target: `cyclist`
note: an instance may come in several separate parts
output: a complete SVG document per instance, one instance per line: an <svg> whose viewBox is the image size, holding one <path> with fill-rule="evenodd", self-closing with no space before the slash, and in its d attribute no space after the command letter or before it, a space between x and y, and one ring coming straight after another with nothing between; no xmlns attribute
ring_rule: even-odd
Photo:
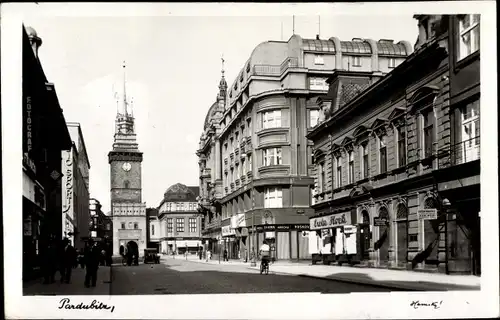
<svg viewBox="0 0 500 320"><path fill-rule="evenodd" d="M268 267L269 266L270 254L270 246L268 245L266 240L265 239L261 247L260 248L259 253L261 256L261 265L264 266Z"/></svg>

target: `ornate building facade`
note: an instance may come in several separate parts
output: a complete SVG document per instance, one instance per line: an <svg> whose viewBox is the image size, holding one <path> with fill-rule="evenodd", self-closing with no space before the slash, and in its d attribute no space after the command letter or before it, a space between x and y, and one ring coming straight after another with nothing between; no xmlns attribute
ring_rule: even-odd
<svg viewBox="0 0 500 320"><path fill-rule="evenodd" d="M313 188L312 144L305 136L316 125L320 114L318 99L326 94L328 89L327 78L334 72L368 78L382 76L403 61L411 51L411 45L404 41L396 44L389 40L378 41L358 39L342 41L334 37L327 40L313 39L304 39L294 34L288 41L270 41L258 44L232 84L229 88L223 76L219 86L219 94L216 101L208 111L198 151L200 170L200 209L206 213L204 234L216 241L222 241L231 258L246 258L252 250L256 251L266 238L271 243L273 258L278 259L304 259L309 257L308 240L300 231L309 229L309 217L315 212L311 209ZM351 83L357 80L349 78L347 82ZM353 85L350 91L359 89Z"/></svg>
<svg viewBox="0 0 500 320"><path fill-rule="evenodd" d="M146 205L142 200L142 166L143 154L139 150L136 137L135 126L133 112L133 107L127 99L126 92L126 84L124 79L123 97L121 103L116 103L122 108L118 108L115 123L115 130L113 150L109 152L108 157L110 169L111 208L113 231L113 255L118 255L124 252L125 249L134 251L141 255L146 247L147 233L146 210Z"/></svg>
<svg viewBox="0 0 500 320"><path fill-rule="evenodd" d="M330 77L330 89L325 99L323 121L307 135L314 143L314 156L316 197L315 216L310 220L320 234L325 231L330 234L331 249L335 247L336 235L354 230L357 237L357 257L351 262L386 268L434 270L449 273L480 273L479 182L480 157L479 110L480 83L479 78L479 15L417 15L419 33L414 53L388 74L366 88L346 103L338 105L340 97L335 86L336 76ZM325 219L336 223L315 223ZM336 219L343 215L349 219Z"/></svg>

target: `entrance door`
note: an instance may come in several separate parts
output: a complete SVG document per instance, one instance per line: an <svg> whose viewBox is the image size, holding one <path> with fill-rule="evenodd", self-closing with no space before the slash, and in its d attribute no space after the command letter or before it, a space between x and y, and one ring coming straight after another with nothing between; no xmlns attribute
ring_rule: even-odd
<svg viewBox="0 0 500 320"><path fill-rule="evenodd" d="M396 220L397 244L396 242L397 249L396 258L398 266L405 266L407 263L407 253L408 249L407 234L407 223L408 225L407 216L407 208L403 203L397 205Z"/></svg>
<svg viewBox="0 0 500 320"><path fill-rule="evenodd" d="M379 251L380 265L385 266L387 265L389 260L390 232L390 223L385 226L379 226L379 235L380 247ZM383 205L379 210L379 217L383 219L387 219L389 222L389 216L387 208Z"/></svg>
<svg viewBox="0 0 500 320"><path fill-rule="evenodd" d="M361 231L361 250L362 254L361 259L364 260L369 260L369 253L371 236L369 215L367 211L363 210L361 214L362 216L362 224L360 225Z"/></svg>

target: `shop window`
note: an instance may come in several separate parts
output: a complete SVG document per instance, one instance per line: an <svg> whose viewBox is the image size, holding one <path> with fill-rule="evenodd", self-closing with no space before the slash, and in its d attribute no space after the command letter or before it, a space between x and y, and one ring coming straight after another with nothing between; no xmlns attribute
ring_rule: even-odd
<svg viewBox="0 0 500 320"><path fill-rule="evenodd" d="M459 61L465 58L475 52L479 50L480 46L480 14L468 14L466 15L459 15L458 19L459 27L459 34L458 57Z"/></svg>

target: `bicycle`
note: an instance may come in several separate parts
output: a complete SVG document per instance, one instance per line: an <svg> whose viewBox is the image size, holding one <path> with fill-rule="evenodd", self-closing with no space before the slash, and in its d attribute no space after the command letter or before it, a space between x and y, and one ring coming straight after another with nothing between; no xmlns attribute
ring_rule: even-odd
<svg viewBox="0 0 500 320"><path fill-rule="evenodd" d="M266 276L269 272L269 261L265 260L266 261L261 261L260 268L260 274L263 274L265 272Z"/></svg>
<svg viewBox="0 0 500 320"><path fill-rule="evenodd" d="M128 264L127 258L125 257L123 257L122 260L122 264L123 266L127 266Z"/></svg>

